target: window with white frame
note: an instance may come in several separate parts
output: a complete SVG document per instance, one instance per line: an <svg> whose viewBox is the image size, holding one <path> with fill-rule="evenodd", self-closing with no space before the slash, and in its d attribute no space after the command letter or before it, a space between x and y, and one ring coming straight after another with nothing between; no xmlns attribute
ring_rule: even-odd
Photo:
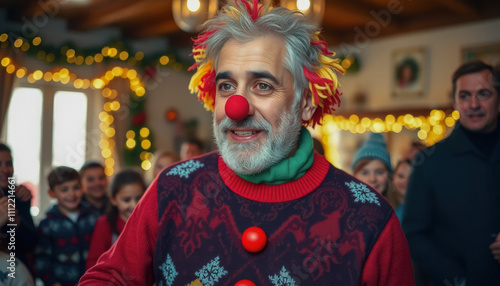
<svg viewBox="0 0 500 286"><path fill-rule="evenodd" d="M12 150L15 177L18 184L23 184L31 190L33 194L31 213L36 218L40 213L40 198L46 190L40 190L41 180L47 180L41 177L45 173L41 171L42 158L49 162L44 166L68 166L78 170L86 160L86 139L87 111L88 101L87 96L84 92L59 91L54 94L46 94L39 88L18 87L14 88L4 127L6 129L5 136L6 142ZM43 143L50 145L52 156L47 157L42 154ZM50 115L50 120L44 122L43 114ZM43 100L48 100L52 105L45 104Z"/></svg>

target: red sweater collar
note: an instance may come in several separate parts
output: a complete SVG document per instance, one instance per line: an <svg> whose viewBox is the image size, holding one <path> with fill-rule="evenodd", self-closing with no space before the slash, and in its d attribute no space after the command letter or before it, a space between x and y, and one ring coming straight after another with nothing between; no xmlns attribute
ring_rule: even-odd
<svg viewBox="0 0 500 286"><path fill-rule="evenodd" d="M329 162L322 156L316 153L315 153L314 161L312 165L304 175L298 179L293 181L278 185L256 184L247 181L243 179L236 174L225 164L221 156L219 156L218 163L219 172L225 184L234 192L239 195L249 199L261 202L267 202L272 203L290 201L300 198L308 194L318 187L325 178L330 166Z"/></svg>

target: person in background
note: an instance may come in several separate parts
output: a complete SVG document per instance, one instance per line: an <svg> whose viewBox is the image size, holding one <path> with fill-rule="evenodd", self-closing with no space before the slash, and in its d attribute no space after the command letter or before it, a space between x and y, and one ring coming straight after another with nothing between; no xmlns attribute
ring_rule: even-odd
<svg viewBox="0 0 500 286"><path fill-rule="evenodd" d="M194 157L202 155L204 153L203 148L204 148L203 144L200 140L193 138L188 138L182 142L180 150L180 160L183 161L190 159Z"/></svg>
<svg viewBox="0 0 500 286"><path fill-rule="evenodd" d="M23 185L17 185L14 175L13 160L10 148L6 145L0 142L0 200L5 203L6 211L8 210L8 203L9 195L14 194L15 208L17 212L17 221L15 230L16 240L16 257L22 261L28 268L32 274L34 274L35 264L34 248L36 243L36 229L30 212L32 195L30 190ZM0 247L8 250L8 246L10 235L6 232L11 229L6 225L2 225L0 232Z"/></svg>
<svg viewBox="0 0 500 286"><path fill-rule="evenodd" d="M449 137L426 149L417 154L420 158L413 168L409 181L403 220L403 226L410 248L413 260L418 267L431 281L433 285L500 285L500 126L499 122L500 100L500 76L499 71L480 61L473 61L460 66L452 75L452 91L454 108L460 113L460 118Z"/></svg>
<svg viewBox="0 0 500 286"><path fill-rule="evenodd" d="M414 159L417 153L426 147L425 145L418 141L413 141L409 147L409 149L405 158L412 160Z"/></svg>
<svg viewBox="0 0 500 286"><path fill-rule="evenodd" d="M179 161L180 159L178 154L174 152L170 151L159 151L155 153L154 158L153 166L151 169L150 181L152 181L162 170L171 165Z"/></svg>
<svg viewBox="0 0 500 286"><path fill-rule="evenodd" d="M87 259L86 266L87 269L95 265L101 255L109 249L116 240L122 231L126 222L145 191L146 187L143 178L138 172L130 170L126 170L118 173L114 176L111 186L110 201L112 206L106 215L101 216L96 223Z"/></svg>
<svg viewBox="0 0 500 286"><path fill-rule="evenodd" d="M402 224L403 219L404 207L404 203L407 190L408 181L411 171L412 166L410 159L401 159L397 164L394 170L393 184L398 205L395 209L396 216Z"/></svg>
<svg viewBox="0 0 500 286"><path fill-rule="evenodd" d="M87 162L81 167L80 172L81 181L83 193L82 204L96 211L101 215L105 213L109 207L109 200L107 195L106 195L108 183L107 177L105 174L103 165L97 162Z"/></svg>
<svg viewBox="0 0 500 286"><path fill-rule="evenodd" d="M324 115L333 113L340 100L336 72L345 72L326 42L320 40L320 30L311 24L302 13L284 8L265 6L254 0L229 3L203 27L207 29L195 41L194 53L197 71L193 75L190 86L207 108L213 111L213 133L219 150L169 166L156 178L137 206L116 242L80 280L80 286L107 285L111 280L116 285L212 285L358 285L413 286L413 276L407 243L392 208L378 193L348 174L334 167L322 156L314 152L311 134L304 125L320 124Z"/></svg>
<svg viewBox="0 0 500 286"><path fill-rule="evenodd" d="M36 249L37 258L36 263L37 274L43 281L46 286L76 285L78 281L85 271L85 263L93 230L99 214L81 205L82 191L80 177L77 171L69 167L61 166L53 169L48 175L49 193L50 197L56 199L57 203L48 210L45 217L38 226L38 242Z"/></svg>
<svg viewBox="0 0 500 286"><path fill-rule="evenodd" d="M386 143L381 133L371 133L368 138L356 152L351 165L354 177L369 185L385 197L395 210L399 204L397 200L393 185L391 180L392 170L389 152L387 150Z"/></svg>

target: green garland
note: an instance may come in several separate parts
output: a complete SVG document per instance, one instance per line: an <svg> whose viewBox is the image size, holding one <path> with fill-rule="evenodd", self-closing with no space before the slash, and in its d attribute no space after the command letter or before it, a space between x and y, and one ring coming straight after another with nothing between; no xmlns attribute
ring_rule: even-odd
<svg viewBox="0 0 500 286"><path fill-rule="evenodd" d="M185 71L194 63L192 59L188 59L182 49L173 47L168 48L164 53L157 53L145 54L141 52L131 53L131 43L118 40L110 40L107 44L100 48L79 49L73 42L67 42L59 46L47 45L36 36L30 39L23 38L12 32L0 32L0 42L0 46L3 50L10 47L47 63L56 65L65 64L78 65L74 62L68 62L67 50L74 50L74 57L81 57L85 59L89 57L93 57L98 54L102 54L104 47L115 48L117 52L113 57L108 56L104 56L101 62L97 63L93 61L92 65L113 62L122 62L138 68L145 68L145 67L158 64L161 57L166 55L170 58L167 66L177 71ZM123 60L119 58L120 52L126 52L128 55L127 59ZM16 47L15 44L18 39L22 40L25 46ZM142 53L143 57L141 55L138 60L134 56L138 53ZM33 42L34 40L41 43L36 46ZM7 35L7 40L1 40L6 37L2 35ZM79 65L88 65L84 62Z"/></svg>
<svg viewBox="0 0 500 286"><path fill-rule="evenodd" d="M130 123L130 128L127 130L132 130L135 134L135 139L136 143L134 147L130 149L125 145L124 152L124 164L128 166L140 166L142 162L141 155L142 152L147 152L154 153L155 148L153 143L154 139L151 129L149 129L149 134L145 137L141 137L140 132L142 128L146 127L147 116L145 110L145 103L146 99L145 96L141 97L137 97L134 92L130 93L129 101ZM141 143L141 139L146 139L151 142L151 146L148 148L143 148Z"/></svg>

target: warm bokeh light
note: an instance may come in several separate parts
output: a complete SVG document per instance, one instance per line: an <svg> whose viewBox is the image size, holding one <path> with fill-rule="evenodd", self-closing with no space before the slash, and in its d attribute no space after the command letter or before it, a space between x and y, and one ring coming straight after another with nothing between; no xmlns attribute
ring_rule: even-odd
<svg viewBox="0 0 500 286"><path fill-rule="evenodd" d="M135 59L139 61L141 61L144 57L144 53L142 52L137 52L135 55Z"/></svg>
<svg viewBox="0 0 500 286"><path fill-rule="evenodd" d="M160 57L160 61L159 59L160 64L165 65L167 65L169 62L169 57L167 56L164 56Z"/></svg>
<svg viewBox="0 0 500 286"><path fill-rule="evenodd" d="M148 160L144 160L141 164L141 168L145 170L149 170L150 169L152 165L150 161Z"/></svg>
<svg viewBox="0 0 500 286"><path fill-rule="evenodd" d="M132 130L128 130L126 133L126 138L131 139L133 139L135 136L135 132Z"/></svg>
<svg viewBox="0 0 500 286"><path fill-rule="evenodd" d="M297 8L301 11L303 12L308 10L310 7L310 0L297 0Z"/></svg>
<svg viewBox="0 0 500 286"><path fill-rule="evenodd" d="M119 55L120 60L124 61L128 59L129 55L128 52L124 51L122 51Z"/></svg>
<svg viewBox="0 0 500 286"><path fill-rule="evenodd" d="M145 137L149 136L150 132L148 128L144 127L140 129L140 136L144 138L147 138Z"/></svg>
<svg viewBox="0 0 500 286"><path fill-rule="evenodd" d="M41 39L40 37L37 37L33 38L32 42L34 46L37 46L41 44Z"/></svg>
<svg viewBox="0 0 500 286"><path fill-rule="evenodd" d="M36 70L33 74L33 76L35 80L39 80L43 78L43 72L40 70Z"/></svg>
<svg viewBox="0 0 500 286"><path fill-rule="evenodd" d="M100 79L95 79L92 84L93 84L93 87L97 89L100 89L104 87L104 81Z"/></svg>
<svg viewBox="0 0 500 286"><path fill-rule="evenodd" d="M136 141L133 139L128 139L126 142L126 147L129 149L133 149L136 145Z"/></svg>
<svg viewBox="0 0 500 286"><path fill-rule="evenodd" d="M23 69L18 69L16 72L16 76L19 78L21 78L25 76L26 75L26 71Z"/></svg>
<svg viewBox="0 0 500 286"><path fill-rule="evenodd" d="M99 53L94 56L94 60L97 64L98 63L102 62L104 57L103 56L103 55Z"/></svg>
<svg viewBox="0 0 500 286"><path fill-rule="evenodd" d="M146 139L144 140L142 140L141 143L141 147L146 150L150 148L151 147L151 143L150 140Z"/></svg>
<svg viewBox="0 0 500 286"><path fill-rule="evenodd" d="M22 46L23 42L23 40L19 38L20 39L16 39L14 43L14 47L19 48Z"/></svg>
<svg viewBox="0 0 500 286"><path fill-rule="evenodd" d="M6 57L4 57L1 62L1 64L3 67L7 67L10 63L11 62L10 58Z"/></svg>
<svg viewBox="0 0 500 286"><path fill-rule="evenodd" d="M25 52L29 50L30 46L30 44L26 42L22 44L21 49L24 53Z"/></svg>
<svg viewBox="0 0 500 286"><path fill-rule="evenodd" d="M14 73L15 69L16 70L14 65L11 64L7 66L6 69L7 73L11 74Z"/></svg>

